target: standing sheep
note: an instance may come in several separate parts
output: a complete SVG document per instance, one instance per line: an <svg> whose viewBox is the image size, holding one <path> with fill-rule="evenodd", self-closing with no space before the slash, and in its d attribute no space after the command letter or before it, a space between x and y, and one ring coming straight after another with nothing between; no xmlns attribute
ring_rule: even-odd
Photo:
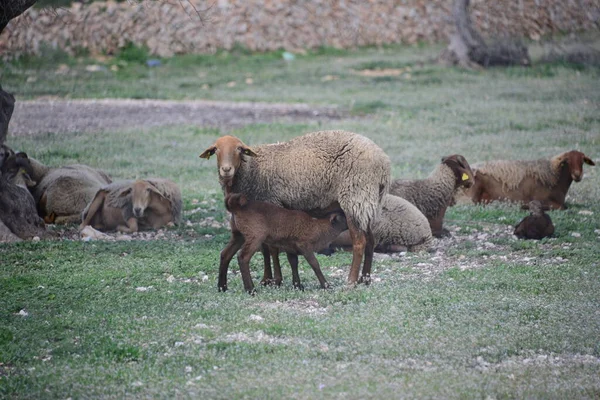
<svg viewBox="0 0 600 400"><path fill-rule="evenodd" d="M65 224L79 222L81 217L81 213L100 188L112 182L109 176L103 172L82 164L76 164L54 168L48 167L34 159L30 158L32 169L31 178L37 183L31 190L38 206L38 211L47 223Z"/></svg>
<svg viewBox="0 0 600 400"><path fill-rule="evenodd" d="M521 239L541 239L553 235L554 231L554 226L549 215L544 212L543 207L540 201L534 200L529 203L529 210L531 211L530 215L524 218L515 228L514 235Z"/></svg>
<svg viewBox="0 0 600 400"><path fill-rule="evenodd" d="M580 182L583 176L583 163L594 166L594 162L582 152L573 150L558 155L550 159L526 160L505 160L491 161L477 165L475 169L475 183L469 192L470 196L475 203L488 203L495 200L519 202L526 206L531 200L537 200L551 209L566 209L565 198L572 182Z"/></svg>
<svg viewBox="0 0 600 400"><path fill-rule="evenodd" d="M391 183L390 194L404 198L417 207L428 219L433 236L440 237L444 234L443 221L447 207L454 205L454 198L457 191L463 187L470 187L473 182L473 173L466 159L460 155L453 155L442 158L441 162L427 178L419 180L396 180Z"/></svg>
<svg viewBox="0 0 600 400"><path fill-rule="evenodd" d="M260 249L263 244L274 246L286 253L292 269L293 283L296 288L303 289L298 272L298 255L302 255L310 265L315 273L323 289L328 288L328 283L323 275L314 253L318 249L327 247L330 241L348 228L345 217L338 213L333 213L329 217L317 219L313 218L306 212L286 209L267 202L257 201L249 201L243 193L228 194L225 199L226 208L233 214L231 220L231 230L232 234L229 242L221 254L218 287L220 291L227 291L227 272L230 261L237 251L241 249L238 258L238 262L245 290L250 293L254 293L254 288L250 274L249 263L252 256Z"/></svg>
<svg viewBox="0 0 600 400"><path fill-rule="evenodd" d="M180 189L175 183L167 179L153 178L144 180L114 182L98 190L92 200L82 212L80 230L89 225L96 229L103 231L117 230L123 232L136 232L141 229L158 229L170 223L179 224L181 217L182 201Z"/></svg>
<svg viewBox="0 0 600 400"><path fill-rule="evenodd" d="M430 225L427 219L418 208L403 198L388 194L384 196L382 203L382 208L374 223L373 230L375 241L375 251L385 253L405 251L411 251L416 252L429 249L433 241ZM333 249L341 247L345 249L351 248L352 244L348 231L344 231L331 243L330 248Z"/></svg>
<svg viewBox="0 0 600 400"><path fill-rule="evenodd" d="M220 183L225 193L243 193L251 200L266 201L285 208L306 211L314 215L330 210L341 209L346 216L353 244L353 259L347 282L354 284L358 282L360 266L364 256L362 279L368 284L372 264L374 245L372 224L380 208L381 200L388 190L390 175L390 160L383 150L366 137L346 131L321 131L307 134L282 143L258 146L251 148L234 136L222 136L199 156L207 159L216 153Z"/></svg>

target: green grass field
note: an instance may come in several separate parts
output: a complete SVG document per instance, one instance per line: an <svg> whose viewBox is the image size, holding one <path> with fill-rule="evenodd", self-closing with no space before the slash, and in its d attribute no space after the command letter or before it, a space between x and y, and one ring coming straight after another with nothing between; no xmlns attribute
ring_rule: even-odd
<svg viewBox="0 0 600 400"><path fill-rule="evenodd" d="M289 267L284 266L284 287L259 289L254 298L244 293L236 262L231 264L228 293L216 292L219 253L229 238L214 159L200 160L197 156L225 131L188 125L149 129L127 129L91 134L51 132L41 135L8 137L7 143L53 166L81 162L106 170L114 177L163 176L180 184L184 198L183 224L152 240L112 241L48 240L0 245L0 398L223 398L352 398L599 398L600 390L600 169L586 166L584 180L571 186L568 210L550 212L556 228L556 237L539 241L518 241L509 233L526 213L513 205L461 206L450 208L445 220L454 237L437 242L437 253L376 256L372 285L348 289L345 284L351 257L347 252L318 258L333 290L322 291L308 264L300 263L305 292L292 290ZM425 177L445 154L462 153L470 163L501 158L534 159L577 148L600 162L600 68L566 64L536 64L532 67L467 71L430 64L439 46L370 48L347 51L323 49L285 62L279 53L255 55L240 50L208 56L182 56L162 60L161 67L146 67L144 50L134 49L110 59L73 58L57 52L0 65L0 82L21 101L34 98L115 98L206 99L233 101L297 102L338 106L352 117L324 122L255 124L229 130L250 145L285 140L306 132L323 129L346 129L364 134L380 145L391 157L393 177ZM399 70L399 75L369 76L361 71L380 68ZM262 273L262 259L257 254L251 263L256 284ZM88 71L90 65L100 66L100 71Z"/></svg>

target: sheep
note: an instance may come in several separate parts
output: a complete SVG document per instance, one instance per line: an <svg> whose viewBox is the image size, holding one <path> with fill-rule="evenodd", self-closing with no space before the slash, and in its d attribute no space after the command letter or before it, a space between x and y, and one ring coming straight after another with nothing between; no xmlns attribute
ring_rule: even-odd
<svg viewBox="0 0 600 400"><path fill-rule="evenodd" d="M389 253L394 252L407 251L416 252L430 249L433 243L433 239L430 226L427 219L418 208L403 198L388 194L384 196L382 203L382 208L374 223L373 230L375 241L375 252ZM336 239L331 242L330 249L341 248L346 249L351 247L352 243L348 231L343 231Z"/></svg>
<svg viewBox="0 0 600 400"><path fill-rule="evenodd" d="M479 164L475 168L475 182L468 194L475 203L488 203L495 200L519 202L526 206L531 200L539 200L543 205L553 209L566 209L565 198L572 182L580 182L583 176L583 163L594 166L594 162L582 152L571 150L548 159L526 160L505 160L491 161Z"/></svg>
<svg viewBox="0 0 600 400"><path fill-rule="evenodd" d="M553 235L554 231L554 226L549 215L547 215L544 211L542 203L538 200L532 200L529 204L530 215L526 217L517 224L514 231L514 235L521 239L541 239Z"/></svg>
<svg viewBox="0 0 600 400"><path fill-rule="evenodd" d="M79 228L83 230L87 225L102 231L109 231L116 230L129 233L145 229L157 229L170 223L179 224L181 218L182 200L180 189L175 183L167 179L157 178L132 181L131 180L114 182L99 189L91 201L83 211L81 217L82 221Z"/></svg>
<svg viewBox="0 0 600 400"><path fill-rule="evenodd" d="M109 176L101 171L82 164L76 164L53 168L49 167L30 157L32 171L31 178L37 183L31 190L38 206L38 212L44 219L46 223L63 224L81 222L81 213L100 188L112 182Z"/></svg>
<svg viewBox="0 0 600 400"><path fill-rule="evenodd" d="M446 232L443 228L443 221L447 207L455 204L454 198L457 191L464 187L470 187L473 183L473 173L467 160L461 155L456 154L441 158L441 162L427 178L418 180L394 180L390 187L390 194L404 198L417 207L428 219L433 236L442 237Z"/></svg>
<svg viewBox="0 0 600 400"><path fill-rule="evenodd" d="M369 284L374 248L372 225L379 210L382 198L388 191L390 176L390 160L383 150L366 137L348 131L321 131L303 135L287 142L258 146L251 148L234 136L222 136L199 156L206 159L216 153L219 178L224 193L243 193L251 200L266 201L285 208L307 211L314 216L340 208L345 214L353 243L353 257L348 279L350 286L358 283L360 265L364 258L361 281Z"/></svg>
<svg viewBox="0 0 600 400"><path fill-rule="evenodd" d="M265 244L274 246L286 253L292 269L294 287L303 290L298 271L298 255L302 255L310 265L318 278L322 289L327 289L329 285L323 275L314 253L318 249L326 247L329 243L343 231L348 229L347 221L344 216L339 213L333 213L328 217L316 219L305 212L297 210L289 210L267 202L248 200L244 194L238 193L226 195L225 202L227 210L232 213L231 224L231 238L227 245L221 253L218 284L219 291L227 291L227 270L232 257L241 249L238 255L238 262L245 290L249 293L254 293L254 288L250 274L249 263L252 256Z"/></svg>
<svg viewBox="0 0 600 400"><path fill-rule="evenodd" d="M1 228L0 241L16 241L15 237L22 239L30 239L34 237L42 237L46 236L46 231L44 222L38 215L35 202L28 189L17 184L25 179L21 175L27 173L22 169L18 169L15 174L10 173L0 172L0 216ZM10 159L1 167L5 168L10 161Z"/></svg>

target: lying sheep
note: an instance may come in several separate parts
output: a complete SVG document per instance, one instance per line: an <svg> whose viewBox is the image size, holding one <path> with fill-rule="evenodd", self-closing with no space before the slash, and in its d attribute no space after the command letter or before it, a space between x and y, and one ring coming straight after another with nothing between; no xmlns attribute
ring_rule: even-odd
<svg viewBox="0 0 600 400"><path fill-rule="evenodd" d="M552 209L566 209L565 198L572 182L580 182L583 176L583 163L593 166L596 164L582 152L573 150L558 155L550 159L526 160L508 160L490 161L477 165L475 169L475 182L468 194L475 203L488 203L495 200L519 202L526 206L531 200L538 200L544 205Z"/></svg>
<svg viewBox="0 0 600 400"><path fill-rule="evenodd" d="M114 182L98 190L92 200L82 213L80 231L89 225L96 229L103 231L111 231L116 230L128 233L146 229L158 229L170 223L178 224L181 218L182 200L180 189L175 183L167 179L154 178L143 180Z"/></svg>
<svg viewBox="0 0 600 400"><path fill-rule="evenodd" d="M416 252L429 249L433 241L430 225L427 219L418 208L403 198L388 194L384 196L382 203L382 208L374 223L373 230L375 241L375 251L385 253L408 251ZM331 243L330 247L332 250L336 248L349 249L353 245L348 231L344 231Z"/></svg>
<svg viewBox="0 0 600 400"><path fill-rule="evenodd" d="M364 256L362 279L369 282L374 248L372 225L379 210L382 197L388 191L390 172L390 162L388 156L372 141L360 135L344 131L321 131L307 134L282 143L258 146L251 148L234 136L222 136L199 156L207 159L216 153L220 183L225 193L243 193L251 200L266 201L286 208L306 211L316 216L324 212L340 209L345 213L353 244L353 259L347 282L354 284L358 282L359 269Z"/></svg>
<svg viewBox="0 0 600 400"><path fill-rule="evenodd" d="M318 249L327 247L330 241L348 228L346 220L340 213L333 213L329 217L317 219L313 218L306 212L286 209L267 202L248 200L244 194L237 193L227 195L225 199L226 208L233 214L231 221L231 228L232 234L229 242L221 254L218 285L220 291L227 291L227 270L232 257L241 249L238 256L238 262L245 290L250 293L254 293L254 288L250 274L249 263L252 256L265 244L274 246L286 253L292 269L293 283L296 288L303 289L298 272L298 255L302 255L310 265L315 273L323 289L328 288L328 283L323 275L314 253Z"/></svg>
<svg viewBox="0 0 600 400"><path fill-rule="evenodd" d="M547 237L552 236L554 232L554 226L549 215L545 213L541 202L537 200L529 202L529 210L531 211L530 215L524 218L515 228L514 235L521 239L541 239Z"/></svg>
<svg viewBox="0 0 600 400"><path fill-rule="evenodd" d="M7 173L0 172L0 216L1 228L0 241L16 241L16 237L20 239L30 239L36 236L40 237L44 237L46 233L44 221L38 215L34 199L26 187L22 187L19 183L24 182L25 178L22 176L26 172L22 169L18 169L13 175L11 171ZM3 170L11 162L10 158L2 166Z"/></svg>
<svg viewBox="0 0 600 400"><path fill-rule="evenodd" d="M32 169L31 178L37 183L31 190L38 207L38 212L44 219L46 223L53 223L60 224L73 223L81 221L81 213L100 188L112 182L106 173L82 164L77 164L54 168L48 167L30 157Z"/></svg>
<svg viewBox="0 0 600 400"><path fill-rule="evenodd" d="M447 207L455 205L454 198L457 191L463 187L470 187L473 183L473 173L467 160L462 155L452 155L443 158L438 166L427 178L419 180L396 180L391 183L390 194L404 198L417 207L428 219L433 236L440 237L445 233L443 229L443 221Z"/></svg>

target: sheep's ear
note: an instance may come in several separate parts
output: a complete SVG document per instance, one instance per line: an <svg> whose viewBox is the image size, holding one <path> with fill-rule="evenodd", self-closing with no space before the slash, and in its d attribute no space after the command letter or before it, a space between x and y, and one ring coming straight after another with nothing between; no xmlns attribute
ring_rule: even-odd
<svg viewBox="0 0 600 400"><path fill-rule="evenodd" d="M445 163L447 161L448 157L446 156L444 157L442 157L441 162L441 163Z"/></svg>
<svg viewBox="0 0 600 400"><path fill-rule="evenodd" d="M18 158L28 159L28 157L27 153L23 152L19 152L14 155Z"/></svg>
<svg viewBox="0 0 600 400"><path fill-rule="evenodd" d="M216 146L212 146L208 148L198 157L203 158L210 159L210 156L214 155L216 150Z"/></svg>
<svg viewBox="0 0 600 400"><path fill-rule="evenodd" d="M248 200L245 195L240 195L239 198L239 203L240 207L245 207L247 205L248 201Z"/></svg>
<svg viewBox="0 0 600 400"><path fill-rule="evenodd" d="M122 191L119 195L119 197L124 197L128 196L131 193L132 189L130 188L125 189L127 190Z"/></svg>
<svg viewBox="0 0 600 400"><path fill-rule="evenodd" d="M594 166L595 164L589 157L585 156L584 157L583 159L585 163L589 165Z"/></svg>
<svg viewBox="0 0 600 400"><path fill-rule="evenodd" d="M257 155L252 149L248 147L245 147L241 149L243 154L248 156L255 157Z"/></svg>

